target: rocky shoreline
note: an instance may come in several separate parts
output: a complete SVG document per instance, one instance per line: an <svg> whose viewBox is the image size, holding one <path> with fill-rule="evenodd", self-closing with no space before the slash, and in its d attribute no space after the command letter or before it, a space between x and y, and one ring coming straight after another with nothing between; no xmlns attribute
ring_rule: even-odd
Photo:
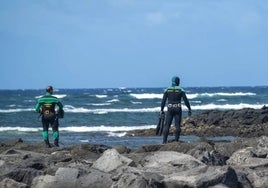
<svg viewBox="0 0 268 188"><path fill-rule="evenodd" d="M181 135L194 135L199 137L218 136L223 136L246 137L258 137L264 135L268 136L268 107L264 106L260 109L256 109L246 108L239 110L228 110L224 111L218 110L209 110L205 112L188 117L183 119L181 128L182 130ZM141 136L150 136L155 135L155 129L151 129L147 130L136 130L128 132L128 136L134 136L132 135ZM175 128L171 126L170 134L172 134Z"/></svg>
<svg viewBox="0 0 268 188"><path fill-rule="evenodd" d="M25 143L22 139L17 139L0 143L0 187L41 188L71 188L75 187L108 188L149 188L212 187L216 188L233 187L243 187L247 188L256 187L268 187L268 139L267 135L268 119L268 109L265 107L259 110L250 109L223 111L210 111L187 118L183 121L182 134L196 135L204 138L197 142L190 143L182 142L173 142L163 145L145 145L137 149L131 149L121 145L112 148L104 145L83 144L66 147L59 147L45 148L43 143L31 144ZM237 136L240 137L232 141L218 142L205 139L204 135L207 136L216 136L220 135L231 136ZM130 132L129 135L154 135L156 130L139 130L141 131Z"/></svg>

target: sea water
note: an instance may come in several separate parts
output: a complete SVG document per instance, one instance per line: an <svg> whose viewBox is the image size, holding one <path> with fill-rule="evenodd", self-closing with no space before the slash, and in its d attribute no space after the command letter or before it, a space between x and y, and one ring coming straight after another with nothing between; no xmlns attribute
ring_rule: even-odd
<svg viewBox="0 0 268 188"><path fill-rule="evenodd" d="M158 136L139 137L135 136L126 136L126 132L131 130L156 128L157 121L161 102L165 88L98 88L96 89L55 89L54 96L58 97L64 105L65 115L64 119L60 119L60 146L66 146L85 143L100 144L111 146L123 144L131 148L136 148L146 144L161 144L162 138ZM5 141L18 138L22 138L26 142L35 143L42 142L42 130L41 119L34 109L37 99L44 95L44 90L0 90L0 141ZM194 87L184 88L191 105L193 115L204 111L216 109L223 110L248 108L261 109L264 105L268 106L268 86L259 87ZM199 140L198 136L192 135L180 137L182 141L190 142ZM182 104L183 114L184 118L187 114L187 108ZM232 137L214 138L215 139L232 139ZM51 127L49 135L51 136Z"/></svg>

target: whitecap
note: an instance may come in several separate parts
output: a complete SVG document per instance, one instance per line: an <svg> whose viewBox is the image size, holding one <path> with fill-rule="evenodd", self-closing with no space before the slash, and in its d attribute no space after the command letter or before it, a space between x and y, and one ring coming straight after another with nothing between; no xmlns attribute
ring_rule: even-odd
<svg viewBox="0 0 268 188"><path fill-rule="evenodd" d="M119 99L111 99L113 100L108 100L107 103L119 102Z"/></svg>
<svg viewBox="0 0 268 188"><path fill-rule="evenodd" d="M54 94L53 96L57 97L58 98L63 98L67 96L66 94Z"/></svg>
<svg viewBox="0 0 268 188"><path fill-rule="evenodd" d="M212 104L200 105L192 106L190 107L194 110L211 110L216 109L229 110L234 109L232 110L237 110L245 108L261 109L264 105L266 105L267 107L268 104L249 104L244 103L236 104L227 104L221 105L223 104L217 105L219 104L210 103ZM185 107L184 108L185 110Z"/></svg>
<svg viewBox="0 0 268 188"><path fill-rule="evenodd" d="M97 106L108 106L112 104L110 103L106 102L108 103L91 103L88 105Z"/></svg>
<svg viewBox="0 0 268 188"><path fill-rule="evenodd" d="M42 128L38 128L24 127L0 127L0 132L8 131L12 131L25 132L37 132L42 130Z"/></svg>
<svg viewBox="0 0 268 188"><path fill-rule="evenodd" d="M130 94L130 96L131 96L138 99L162 99L163 95L163 94L150 93L136 94L132 94L134 93Z"/></svg>
<svg viewBox="0 0 268 188"><path fill-rule="evenodd" d="M187 98L189 99L193 99L198 97L198 94L187 94Z"/></svg>
<svg viewBox="0 0 268 188"><path fill-rule="evenodd" d="M99 126L78 126L60 127L61 131L76 132L120 132L127 131L144 129L148 129L155 128L156 125L152 125L136 126L106 126L103 125Z"/></svg>
<svg viewBox="0 0 268 188"><path fill-rule="evenodd" d="M132 104L142 104L142 102L131 101Z"/></svg>
<svg viewBox="0 0 268 188"><path fill-rule="evenodd" d="M106 98L108 96L106 95L96 95L97 98Z"/></svg>
<svg viewBox="0 0 268 188"><path fill-rule="evenodd" d="M226 102L228 100L224 99L220 99L216 101L220 102Z"/></svg>
<svg viewBox="0 0 268 188"><path fill-rule="evenodd" d="M243 96L255 96L256 94L257 93L247 92L234 92L230 93L226 92L227 93L223 92L217 92L215 93L199 93L191 94L187 94L187 96L189 99L193 99L199 97L208 97L223 96L228 97Z"/></svg>
<svg viewBox="0 0 268 188"><path fill-rule="evenodd" d="M113 108L105 108L93 109L89 109L82 107L75 107L70 105L66 105L65 104L64 109L66 112L77 113L87 113L102 114L111 113L124 112L128 113L129 112L137 113L144 112L156 112L160 111L160 107L146 108L117 108L119 109Z"/></svg>
<svg viewBox="0 0 268 188"><path fill-rule="evenodd" d="M32 108L26 108L24 109L19 108L15 109L0 109L0 113L12 113L21 112L34 111L34 109Z"/></svg>
<svg viewBox="0 0 268 188"><path fill-rule="evenodd" d="M110 132L108 135L108 137L122 137L126 136L127 132L119 132L121 133Z"/></svg>
<svg viewBox="0 0 268 188"><path fill-rule="evenodd" d="M67 96L67 94L53 94L53 96L59 98L63 98ZM45 95L40 95L38 96L34 97L37 99L43 97Z"/></svg>

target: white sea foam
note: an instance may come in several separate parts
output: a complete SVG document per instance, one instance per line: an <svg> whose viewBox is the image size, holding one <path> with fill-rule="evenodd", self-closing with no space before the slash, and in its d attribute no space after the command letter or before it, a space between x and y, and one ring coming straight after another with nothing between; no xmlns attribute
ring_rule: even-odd
<svg viewBox="0 0 268 188"><path fill-rule="evenodd" d="M93 114L101 114L99 115L103 114L107 114L109 112L105 111L99 111L97 112L93 112Z"/></svg>
<svg viewBox="0 0 268 188"><path fill-rule="evenodd" d="M142 104L142 102L131 101L132 104Z"/></svg>
<svg viewBox="0 0 268 188"><path fill-rule="evenodd" d="M244 103L236 104L228 104L222 105L216 104L210 103L212 104L200 105L192 106L190 107L194 110L210 110L217 109L228 110L230 109L237 110L245 108L261 109L264 105L268 106L266 105L268 104L248 104ZM186 107L183 108L186 109Z"/></svg>
<svg viewBox="0 0 268 188"><path fill-rule="evenodd" d="M228 100L224 99L220 99L216 101L220 102L226 102Z"/></svg>
<svg viewBox="0 0 268 188"><path fill-rule="evenodd" d="M198 94L187 94L187 98L189 99L193 99L198 97Z"/></svg>
<svg viewBox="0 0 268 188"><path fill-rule="evenodd" d="M203 102L201 101L197 101L199 100L195 101L191 101L191 103L193 103L198 104L196 103L200 104Z"/></svg>
<svg viewBox="0 0 268 188"><path fill-rule="evenodd" d="M54 94L52 95L58 98L63 98L67 96L66 94ZM42 95L34 97L37 99L42 97L43 96L45 95Z"/></svg>
<svg viewBox="0 0 268 188"><path fill-rule="evenodd" d="M138 113L142 112L144 113L148 112L149 113L154 112L158 112L160 111L160 107L155 107L151 108L121 108L117 109L113 108L109 109L90 109L80 108L66 109L66 112L79 113L91 113L98 114L117 113L119 112L124 113ZM246 108L261 109L264 105L268 106L268 104L248 104L244 103L236 104L226 104L224 105L220 104L216 104L212 103L210 104L201 105L195 104L197 105L191 105L192 110L209 110L218 109L227 110L232 109L236 110ZM184 105L182 105L182 108L185 112L187 109L188 108ZM166 111L167 109L165 106L164 110Z"/></svg>
<svg viewBox="0 0 268 188"><path fill-rule="evenodd" d="M256 94L257 93L247 92L238 92L226 93L222 92L218 92L216 93L203 93L197 94L199 93L191 94L187 94L187 96L189 99L193 99L199 97L208 97L223 96L228 97L243 96L255 96Z"/></svg>
<svg viewBox="0 0 268 188"><path fill-rule="evenodd" d="M113 100L108 100L107 103L119 102L119 99L111 99Z"/></svg>
<svg viewBox="0 0 268 188"><path fill-rule="evenodd" d="M134 93L130 94L132 97L139 99L156 99L154 98L158 99L162 99L163 95L163 94L150 93L136 94L132 94Z"/></svg>
<svg viewBox="0 0 268 188"><path fill-rule="evenodd" d="M97 98L106 98L108 96L106 95L96 95Z"/></svg>
<svg viewBox="0 0 268 188"><path fill-rule="evenodd" d="M159 112L160 110L160 106L149 108L97 108L91 109L83 107L76 107L69 105L65 105L64 107L64 111L68 113L90 113L97 114L118 113L144 113ZM239 109L248 108L259 109L263 107L264 106L268 106L268 104L249 104L245 103L233 104L216 104L212 103L208 104L203 104L203 105L197 102L193 103L192 102L191 108L194 110L206 110L221 109L225 110L226 109L235 109L235 110ZM14 109L0 109L0 113L8 113L27 112L34 111L34 109L32 108L24 108L26 109L20 108L16 108ZM186 106L183 103L182 108L183 110L187 110ZM104 106L104 104L99 104L95 106ZM166 106L164 110L167 110Z"/></svg>
<svg viewBox="0 0 268 188"><path fill-rule="evenodd" d="M127 132L122 132L118 133L114 132L109 132L108 136L111 137L122 137L126 136Z"/></svg>
<svg viewBox="0 0 268 188"><path fill-rule="evenodd" d="M42 128L38 128L24 127L0 127L0 132L8 131L12 131L25 132L37 132L42 130Z"/></svg>
<svg viewBox="0 0 268 188"><path fill-rule="evenodd" d="M89 109L82 107L74 107L70 105L66 105L64 108L64 109L66 112L77 113L88 113L103 114L108 113L125 112L131 112L135 113L140 112L158 112L160 109L160 107L148 108L117 108L119 109L113 108L109 108Z"/></svg>
<svg viewBox="0 0 268 188"><path fill-rule="evenodd" d="M58 98L63 98L67 96L66 94L54 94L53 96L57 97Z"/></svg>
<svg viewBox="0 0 268 188"><path fill-rule="evenodd" d="M64 127L60 127L60 131L73 132L122 132L134 130L144 129L148 129L155 128L156 125L152 125L136 126L106 126L103 125L99 126L92 126L94 127L88 126L76 126ZM42 131L42 128L20 127L0 127L0 132L9 131L28 132L35 132ZM122 133L121 134L122 136Z"/></svg>
<svg viewBox="0 0 268 188"><path fill-rule="evenodd" d="M27 108L23 109L21 108L17 108L15 109L0 109L0 113L12 113L21 112L34 111L34 109L32 108Z"/></svg>
<svg viewBox="0 0 268 188"><path fill-rule="evenodd" d="M112 104L110 103L106 102L108 103L91 103L88 105L97 106L108 106Z"/></svg>
<svg viewBox="0 0 268 188"><path fill-rule="evenodd" d="M64 110L65 112L78 113L88 113L92 112L92 110L82 107L75 107L71 105L66 105L64 106Z"/></svg>
<svg viewBox="0 0 268 188"><path fill-rule="evenodd" d="M247 92L234 92L230 93L218 92L216 93L195 93L187 94L187 98L190 99L192 99L200 97L208 97L223 96L227 97L244 96L255 96L256 94L257 93ZM162 99L163 95L164 94L152 93L148 93L136 94L132 93L131 96L138 99Z"/></svg>
<svg viewBox="0 0 268 188"><path fill-rule="evenodd" d="M155 128L155 125L151 125L137 126L108 126L100 125L102 126L97 126L89 127L91 126L69 127L61 127L61 131L79 132L116 132L127 131L143 129L148 129Z"/></svg>

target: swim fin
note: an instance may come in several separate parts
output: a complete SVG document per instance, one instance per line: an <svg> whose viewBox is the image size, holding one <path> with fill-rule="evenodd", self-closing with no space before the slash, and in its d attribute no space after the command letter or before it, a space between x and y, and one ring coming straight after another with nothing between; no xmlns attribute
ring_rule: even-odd
<svg viewBox="0 0 268 188"><path fill-rule="evenodd" d="M165 120L165 113L164 112L160 112L158 119L158 123L156 129L156 135L161 136L162 134L163 129Z"/></svg>

